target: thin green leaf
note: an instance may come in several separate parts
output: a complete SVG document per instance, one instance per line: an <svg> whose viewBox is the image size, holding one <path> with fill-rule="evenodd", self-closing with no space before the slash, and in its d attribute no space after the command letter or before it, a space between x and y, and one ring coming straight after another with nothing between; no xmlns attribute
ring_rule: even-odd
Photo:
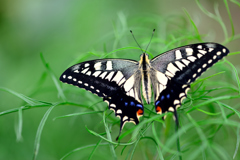
<svg viewBox="0 0 240 160"><path fill-rule="evenodd" d="M112 144L119 145L131 145L135 142L125 143L117 143L107 139L108 138L106 138L95 132L91 130L89 130L85 125L85 127L89 133L90 133L98 137L99 137L104 140Z"/></svg>
<svg viewBox="0 0 240 160"><path fill-rule="evenodd" d="M194 87L195 85L204 81L215 76L225 73L225 71L221 71L223 72L219 72L215 74L208 76L209 77L199 79L192 84L191 87Z"/></svg>
<svg viewBox="0 0 240 160"><path fill-rule="evenodd" d="M5 91L14 95L17 97L18 97L24 101L31 106L39 105L50 104L50 103L37 100L31 98L24 95L11 90L7 88L1 87L0 86L0 90Z"/></svg>
<svg viewBox="0 0 240 160"><path fill-rule="evenodd" d="M159 148L162 148L160 147L164 148L164 150L172 154L175 154L176 152L176 151L169 148L162 143L161 142L158 135L157 135L154 123L152 123L152 131L155 138L156 143L158 144ZM163 158L164 157L160 158L163 159Z"/></svg>
<svg viewBox="0 0 240 160"><path fill-rule="evenodd" d="M125 47L117 49L116 49L108 53L101 57L101 58L105 58L110 55L116 52L126 50L133 49L138 50L142 50L140 48L136 47ZM148 51L144 50L143 51L147 53L151 56L153 55Z"/></svg>
<svg viewBox="0 0 240 160"><path fill-rule="evenodd" d="M233 159L235 159L238 152L240 141L240 125L237 129L236 134L237 138L236 143L235 153L234 151Z"/></svg>
<svg viewBox="0 0 240 160"><path fill-rule="evenodd" d="M229 56L236 55L240 54L240 51L236 51L238 52L233 52L229 53L228 57Z"/></svg>
<svg viewBox="0 0 240 160"><path fill-rule="evenodd" d="M198 134L200 139L201 139L201 147L199 147L199 149L194 151L188 158L191 159L196 159L203 150L207 148L208 144L207 138L206 138L204 133L201 128L200 128L198 123L196 123L196 121L189 115L191 114L187 114L187 116L192 124L193 124L194 127L195 125L195 130L196 130Z"/></svg>
<svg viewBox="0 0 240 160"><path fill-rule="evenodd" d="M214 5L214 9L216 16L216 22L217 20L220 25L221 25L225 38L225 43L224 41L223 44L225 44L229 41L227 41L226 40L228 40L228 36L229 38L227 28L225 24L222 19L220 14L219 11L218 3L215 3Z"/></svg>
<svg viewBox="0 0 240 160"><path fill-rule="evenodd" d="M42 62L50 75L58 91L59 95L62 99L64 101L66 101L66 98L61 87L60 86L59 81L55 76L53 73L53 72L50 67L48 63L47 64L44 58L42 53L40 53L40 55Z"/></svg>
<svg viewBox="0 0 240 160"><path fill-rule="evenodd" d="M152 117L143 121L134 127L128 130L119 136L119 140L120 140L127 135L133 132L132 137L132 139L136 139L137 135L138 135L142 127L146 124L148 124L148 123L153 121L156 120L160 119L162 117L167 114L170 114L171 113L166 113L166 114L158 115Z"/></svg>
<svg viewBox="0 0 240 160"><path fill-rule="evenodd" d="M88 159L88 160L92 160L91 159L94 154L94 153L101 143L102 141L102 139L100 139L96 145L94 147Z"/></svg>
<svg viewBox="0 0 240 160"><path fill-rule="evenodd" d="M63 156L60 160L62 160L66 158L75 152L79 151L93 147L97 146L95 145L97 144L93 144L89 145L77 148L69 152ZM99 146L102 146L109 145L109 143L103 143L99 144Z"/></svg>
<svg viewBox="0 0 240 160"><path fill-rule="evenodd" d="M84 115L91 114L101 113L104 111L93 111L91 112L85 112L77 113L69 114L61 116L55 117L53 120L64 118L76 116Z"/></svg>
<svg viewBox="0 0 240 160"><path fill-rule="evenodd" d="M232 68L235 74L236 82L237 80L238 89L239 95L240 93L240 82L237 69L235 68L233 64L226 60L226 61Z"/></svg>
<svg viewBox="0 0 240 160"><path fill-rule="evenodd" d="M16 127L16 135L17 141L21 141L22 139L22 133L23 119L23 114L22 109L25 107L23 106L19 108L18 115L18 123Z"/></svg>
<svg viewBox="0 0 240 160"><path fill-rule="evenodd" d="M221 26L222 27L225 39L226 41L228 38L228 33L225 25L221 18L220 14L219 14L217 2L214 6L214 8L216 15L213 14L206 10L199 1L200 0L196 0L198 6L202 11L202 12L211 18L217 21Z"/></svg>
<svg viewBox="0 0 240 160"><path fill-rule="evenodd" d="M220 114L222 113L217 112L219 113L213 113L202 110L198 108L195 110L197 110L211 116L215 116Z"/></svg>
<svg viewBox="0 0 240 160"><path fill-rule="evenodd" d="M112 140L111 136L110 131L107 124L106 125L105 116L105 112L103 112L103 124L104 124L107 137L108 140L111 141L112 141ZM116 152L115 152L113 144L109 143L110 150L112 154L114 159L117 159Z"/></svg>
<svg viewBox="0 0 240 160"><path fill-rule="evenodd" d="M34 108L44 107L48 107L56 104L56 103L52 103L40 101L35 100L38 102L43 103L41 104L32 106L28 106L28 105L22 107L22 110L26 110ZM88 108L90 107L85 105L69 102L63 102L61 103L57 103L59 105L72 105L80 107L85 108L92 110L94 109L90 108ZM0 116L16 112L20 111L19 110L19 108L13 108L15 109L11 109L1 112L0 111Z"/></svg>
<svg viewBox="0 0 240 160"><path fill-rule="evenodd" d="M46 111L46 112L43 117L38 127L35 139L34 147L33 160L36 160L37 159L38 151L39 153L40 143L41 136L43 129L43 128L49 115L56 105L55 105L51 107Z"/></svg>
<svg viewBox="0 0 240 160"><path fill-rule="evenodd" d="M240 95L236 95L238 96L223 96L210 99L207 100L199 104L194 106L185 113L189 113L197 108L208 104L216 101L228 99L233 99L240 98Z"/></svg>
<svg viewBox="0 0 240 160"><path fill-rule="evenodd" d="M186 9L183 9L188 18L194 29L196 36L197 34L197 39L201 42L203 42L203 40L202 40L197 27L192 19L190 15L187 11Z"/></svg>
<svg viewBox="0 0 240 160"><path fill-rule="evenodd" d="M234 108L229 106L229 105L222 103L221 104L221 105L228 109L232 111L236 114L237 114L237 115L240 119L240 112ZM229 117L228 116L228 118L229 118Z"/></svg>
<svg viewBox="0 0 240 160"><path fill-rule="evenodd" d="M235 33L234 25L233 22L231 13L228 5L228 1L226 0L224 0L224 1L226 8L229 18L231 26L232 31L231 38L230 36L229 41L232 41L234 37Z"/></svg>
<svg viewBox="0 0 240 160"><path fill-rule="evenodd" d="M217 153L218 153L219 156L217 158L219 159L230 160L231 158L227 151L222 147L219 145L215 143L213 143L212 145L211 143L211 148Z"/></svg>
<svg viewBox="0 0 240 160"><path fill-rule="evenodd" d="M237 4L239 8L240 6L240 2L239 2L236 0L230 0L231 2L236 4L236 6Z"/></svg>
<svg viewBox="0 0 240 160"><path fill-rule="evenodd" d="M133 156L137 146L140 140L140 139L141 138L137 139L135 143L133 145L131 150L130 159L131 160L133 159Z"/></svg>

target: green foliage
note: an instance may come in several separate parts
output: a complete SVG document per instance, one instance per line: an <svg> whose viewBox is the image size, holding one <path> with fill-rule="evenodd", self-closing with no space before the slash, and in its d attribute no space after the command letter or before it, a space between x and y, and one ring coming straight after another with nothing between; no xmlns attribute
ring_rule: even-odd
<svg viewBox="0 0 240 160"><path fill-rule="evenodd" d="M240 125L239 121L240 117L239 106L240 91L239 68L229 60L220 61L191 86L191 90L183 104L178 110L180 127L175 131L175 123L172 119L172 113L157 115L154 110L153 103L149 105L145 104L145 112L138 125L126 124L118 141L114 141L119 131L119 119L115 117L112 111L108 110L107 105L98 97L82 89L60 83L58 77L66 68L76 63L92 59L103 58L117 58L138 59L141 52L128 31L132 30L138 41L143 48L148 44L152 29L157 28L147 53L152 57L171 49L191 43L209 41L209 36L202 34L198 25L188 9L184 8L182 13L169 13L165 15L150 14L144 13L130 16L120 11L112 22L113 30L96 42L95 50L83 52L75 57L71 57L73 52L59 55L63 59L62 63L57 59L53 59L43 51L37 58L45 66L38 74L38 81L28 93L14 90L9 87L0 87L1 94L10 94L12 98L6 99L6 104L16 104L17 108L5 107L0 111L0 118L5 128L15 126L16 143L22 143L22 147L30 148L31 154L28 150L24 150L24 159L76 159L162 159L239 159ZM221 4L225 5L225 12L230 20L226 23L216 2L213 7L214 13L208 11L202 1L196 0L197 5L202 12L212 20L215 20L222 30L219 34L223 34L223 40L218 42L228 46L230 50L231 43L240 39L240 35L236 33L229 3L240 7L239 2L234 0L229 1L225 0ZM11 148L17 152L15 157L8 151L2 149L8 145L8 140L4 140L0 147L3 151L0 155L0 159L22 159L20 147ZM231 52L227 58L238 57L240 50L238 45L238 51ZM12 123L14 117L9 115L17 116L16 124ZM161 117L167 115L167 119L163 122ZM27 85L31 82L25 76ZM209 31L215 29L214 25Z"/></svg>

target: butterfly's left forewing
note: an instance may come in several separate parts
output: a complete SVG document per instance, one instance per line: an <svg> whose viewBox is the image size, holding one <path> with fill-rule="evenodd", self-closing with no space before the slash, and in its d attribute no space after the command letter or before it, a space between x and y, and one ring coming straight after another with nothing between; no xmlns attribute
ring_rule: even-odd
<svg viewBox="0 0 240 160"><path fill-rule="evenodd" d="M176 109L181 106L182 101L186 98L187 93L190 88L190 84L196 80L200 75L215 63L221 59L229 53L229 50L225 47L219 44L215 43L199 43L185 46L171 50L156 57L152 59L150 63L152 67L151 74L152 83L154 91L155 97L155 106L157 113L174 112L176 115Z"/></svg>
<svg viewBox="0 0 240 160"><path fill-rule="evenodd" d="M135 77L139 77L138 62L130 60L114 59L98 59L100 60L95 60L83 62L75 65L69 68L60 76L60 80L65 83L71 84L87 90L103 98L103 100L107 102L110 109L114 111L116 116L121 119L121 125L120 132L126 122L132 122L138 125L139 118L143 113L143 109L139 85L140 87L140 79Z"/></svg>

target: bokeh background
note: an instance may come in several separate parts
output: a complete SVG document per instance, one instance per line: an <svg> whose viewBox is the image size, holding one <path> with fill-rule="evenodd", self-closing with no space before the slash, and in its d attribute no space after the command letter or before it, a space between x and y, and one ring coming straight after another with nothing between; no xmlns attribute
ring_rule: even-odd
<svg viewBox="0 0 240 160"><path fill-rule="evenodd" d="M148 50L155 56L166 50L188 42L200 42L196 39L190 39L186 36L193 34L194 30L188 17L188 13L203 36L203 41L213 41L223 43L226 38L220 24L202 12L196 1L182 0L175 1L171 0L167 1L155 0L148 1L140 0L123 1L103 0L72 0L68 1L60 0L0 0L0 86L35 99L46 102L63 102L55 85L40 56L40 52L57 79L66 68L75 63L96 58L101 58L105 54L119 48L128 47L138 47L128 30L132 29L140 44L145 48L154 27L156 31L154 36L162 39L153 41ZM104 127L98 122L103 120L101 115L88 115L52 120L58 116L85 111L73 105L55 107L46 122L41 136L39 153L37 159L59 159L71 150L79 147L97 143L100 139L92 135L86 130L85 126L100 133L104 131ZM34 152L34 145L38 127L41 120L49 107L39 107L22 111L24 113L16 112L0 116L0 159L32 159ZM232 17L236 35L240 34L240 1L200 0L201 5L214 14L216 7L227 28L227 34L232 35L230 20L226 8L226 3L228 4ZM68 101L91 106L102 100L86 91L61 84ZM22 99L1 89L0 94L0 113L15 108L19 108L26 104ZM137 60L141 52L137 50L123 50L108 56L115 58L131 58ZM106 146L100 148L92 158L112 159L110 148ZM87 159L93 148L72 154L68 159ZM237 39L225 44L233 53L240 50L240 41ZM239 69L239 54L226 58L235 65ZM172 38L182 41L166 47L165 42ZM118 135L118 126L114 126L113 139ZM125 159L126 152L122 157L119 149L117 153L118 159ZM101 102L99 110L104 110L107 106ZM147 158L140 155L134 155L134 158ZM236 136L231 141L236 142ZM130 123L129 128L134 127ZM174 125L174 121L170 125Z"/></svg>

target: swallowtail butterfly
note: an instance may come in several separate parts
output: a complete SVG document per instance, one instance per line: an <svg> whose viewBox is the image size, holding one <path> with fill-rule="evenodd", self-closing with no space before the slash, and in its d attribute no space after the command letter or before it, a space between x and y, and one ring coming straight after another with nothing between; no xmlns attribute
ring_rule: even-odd
<svg viewBox="0 0 240 160"><path fill-rule="evenodd" d="M65 83L71 84L87 90L103 98L104 101L108 103L108 107L115 112L115 116L120 117L120 134L123 127L126 122L132 122L135 124L139 124L139 118L143 115L144 111L143 102L140 90L141 86L144 99L145 99L148 104L151 102L152 90L154 94L154 103L157 114L161 114L167 112L173 112L177 120L176 110L180 107L182 102L186 97L191 83L195 81L200 75L210 67L229 53L229 50L225 47L216 43L198 43L184 46L163 53L150 60L148 55L145 53L142 54L139 61L124 59L100 59L87 61L74 65L66 70L60 77L60 80Z"/></svg>

